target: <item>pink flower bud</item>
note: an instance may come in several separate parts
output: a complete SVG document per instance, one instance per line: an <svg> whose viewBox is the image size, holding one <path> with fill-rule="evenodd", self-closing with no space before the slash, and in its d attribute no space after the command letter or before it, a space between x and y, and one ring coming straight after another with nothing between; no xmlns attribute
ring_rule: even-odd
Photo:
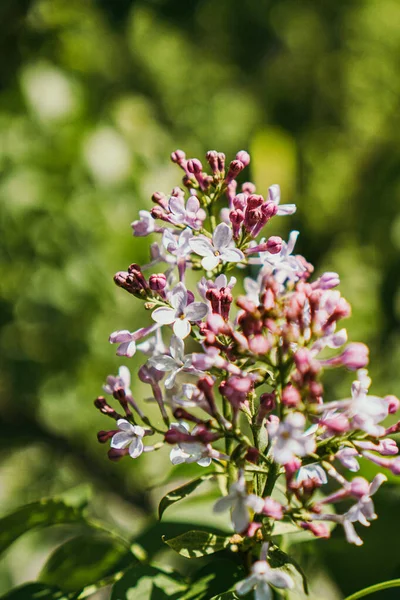
<svg viewBox="0 0 400 600"><path fill-rule="evenodd" d="M301 525L302 528L311 532L315 537L328 539L330 536L330 532L326 524L322 523L323 522L318 523L310 522L302 522Z"/></svg>
<svg viewBox="0 0 400 600"><path fill-rule="evenodd" d="M251 182L246 182L242 184L241 188L243 193L247 195L249 195L254 194L256 190L256 186Z"/></svg>
<svg viewBox="0 0 400 600"><path fill-rule="evenodd" d="M350 484L350 493L357 498L360 499L364 496L369 495L369 483L365 478L361 477L355 477Z"/></svg>
<svg viewBox="0 0 400 600"><path fill-rule="evenodd" d="M276 397L275 390L274 392L268 393L263 393L260 397L260 408L262 407L266 412L270 412L275 409L276 405Z"/></svg>
<svg viewBox="0 0 400 600"><path fill-rule="evenodd" d="M201 173L202 169L203 168L201 163L200 160L193 158L195 159L189 159L187 162L187 169L189 173L198 174L196 173Z"/></svg>
<svg viewBox="0 0 400 600"><path fill-rule="evenodd" d="M249 538L254 537L255 533L262 527L261 523L255 522L251 522L248 526L247 530L245 531L244 535Z"/></svg>
<svg viewBox="0 0 400 600"><path fill-rule="evenodd" d="M282 240L283 239L278 236L271 236L267 241L265 244L265 250L272 254L276 254L280 252L282 248Z"/></svg>
<svg viewBox="0 0 400 600"><path fill-rule="evenodd" d="M247 151L241 150L243 151L239 151L236 155L236 160L240 161L244 166L245 167L247 167L249 165L250 161L250 156Z"/></svg>
<svg viewBox="0 0 400 600"><path fill-rule="evenodd" d="M232 225L232 227L233 235L234 239L238 239L240 234L241 228L244 218L244 213L240 210L231 210L229 213L229 219Z"/></svg>
<svg viewBox="0 0 400 600"><path fill-rule="evenodd" d="M299 391L293 385L289 384L283 389L282 394L282 402L285 406L293 408L299 405L301 401L301 396Z"/></svg>
<svg viewBox="0 0 400 600"><path fill-rule="evenodd" d="M254 354L265 355L269 351L271 346L268 340L263 334L258 334L249 340L249 348Z"/></svg>
<svg viewBox="0 0 400 600"><path fill-rule="evenodd" d="M369 351L368 347L364 344L355 342L348 345L343 352L340 357L342 364L350 370L357 370L363 368L368 364L369 360Z"/></svg>
<svg viewBox="0 0 400 600"><path fill-rule="evenodd" d="M281 520L283 517L283 508L281 504L275 500L270 497L266 497L264 501L264 506L262 512L265 515L274 519Z"/></svg>
<svg viewBox="0 0 400 600"><path fill-rule="evenodd" d="M389 396L384 397L388 404L388 410L389 414L394 414L399 410L400 406L400 401L396 396L392 395L387 395Z"/></svg>
<svg viewBox="0 0 400 600"><path fill-rule="evenodd" d="M238 193L233 199L233 204L234 208L244 211L246 209L247 203L247 195L243 193Z"/></svg>
<svg viewBox="0 0 400 600"><path fill-rule="evenodd" d="M257 464L259 460L260 453L258 449L254 447L250 447L247 451L244 459L254 464Z"/></svg>
<svg viewBox="0 0 400 600"><path fill-rule="evenodd" d="M109 448L111 449L108 452L108 458L113 461L117 461L119 460L128 454L128 448L124 449Z"/></svg>
<svg viewBox="0 0 400 600"><path fill-rule="evenodd" d="M245 166L241 161L237 160L232 160L234 161L231 161L226 179L227 184L228 183L237 177L237 176L245 167Z"/></svg>
<svg viewBox="0 0 400 600"><path fill-rule="evenodd" d="M178 149L178 150L175 151L171 153L171 158L172 162L176 163L179 165L180 165L185 161L186 157L186 155L184 151Z"/></svg>
<svg viewBox="0 0 400 600"><path fill-rule="evenodd" d="M343 415L338 414L334 416L319 420L319 424L326 427L329 431L335 434L343 434L349 430L350 426L348 419Z"/></svg>
<svg viewBox="0 0 400 600"><path fill-rule="evenodd" d="M152 201L156 204L158 204L162 208L166 210L168 209L168 201L165 195L161 192L154 192L152 196Z"/></svg>
<svg viewBox="0 0 400 600"><path fill-rule="evenodd" d="M210 166L213 172L213 173L217 173L219 171L218 158L218 152L214 150L215 151L208 151L206 154L206 159Z"/></svg>
<svg viewBox="0 0 400 600"><path fill-rule="evenodd" d="M105 443L113 437L119 430L113 430L109 431L99 431L97 434L97 438L100 443Z"/></svg>
<svg viewBox="0 0 400 600"><path fill-rule="evenodd" d="M326 272L317 280L313 286L323 290L328 290L338 286L340 283L339 275L334 272Z"/></svg>
<svg viewBox="0 0 400 600"><path fill-rule="evenodd" d="M164 290L167 284L167 279L165 275L166 274L161 273L159 274L154 274L150 276L149 281L150 289L153 291L160 292Z"/></svg>

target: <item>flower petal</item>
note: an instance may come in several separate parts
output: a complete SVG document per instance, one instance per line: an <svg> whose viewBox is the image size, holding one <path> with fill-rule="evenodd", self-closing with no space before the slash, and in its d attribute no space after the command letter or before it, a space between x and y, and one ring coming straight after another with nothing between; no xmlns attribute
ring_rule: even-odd
<svg viewBox="0 0 400 600"><path fill-rule="evenodd" d="M192 251L199 255L204 257L209 256L214 256L214 250L211 242L207 238L199 236L189 240L189 244Z"/></svg>
<svg viewBox="0 0 400 600"><path fill-rule="evenodd" d="M219 264L220 260L220 256L216 256L213 254L214 255L207 256L202 259L201 263L204 269L208 271L212 270Z"/></svg>
<svg viewBox="0 0 400 600"><path fill-rule="evenodd" d="M176 317L176 312L173 308L163 307L159 307L153 311L152 315L151 315L154 321L162 325L167 324L172 324Z"/></svg>
<svg viewBox="0 0 400 600"><path fill-rule="evenodd" d="M290 589L294 587L294 583L292 578L290 575L279 569L270 569L267 574L267 578L269 583L271 583L274 587L281 588L288 588Z"/></svg>
<svg viewBox="0 0 400 600"><path fill-rule="evenodd" d="M221 259L225 262L239 262L243 260L244 260L244 256L243 252L238 249L234 248L227 248L221 252Z"/></svg>
<svg viewBox="0 0 400 600"><path fill-rule="evenodd" d="M216 228L213 234L213 244L217 250L221 251L228 247L232 239L232 229L225 223L220 223Z"/></svg>
<svg viewBox="0 0 400 600"><path fill-rule="evenodd" d="M197 321L202 319L208 313L208 309L207 305L201 302L194 302L187 306L185 310L185 317L191 321Z"/></svg>
<svg viewBox="0 0 400 600"><path fill-rule="evenodd" d="M279 216L288 216L293 214L296 212L297 208L295 204L282 204L284 205L280 205L277 211L276 215Z"/></svg>
<svg viewBox="0 0 400 600"><path fill-rule="evenodd" d="M212 460L210 457L204 457L197 461L198 466L207 467L211 464Z"/></svg>
<svg viewBox="0 0 400 600"><path fill-rule="evenodd" d="M131 381L131 377L129 369L126 366L122 365L119 369L119 376L122 380L126 389L129 389Z"/></svg>
<svg viewBox="0 0 400 600"><path fill-rule="evenodd" d="M166 372L176 369L177 365L175 359L167 355L162 355L153 357L148 360L148 364L153 367L159 371Z"/></svg>
<svg viewBox="0 0 400 600"><path fill-rule="evenodd" d="M132 342L127 342L121 343L117 350L116 354L119 356L123 356L132 357L136 352L136 345L135 341L130 341Z"/></svg>
<svg viewBox="0 0 400 600"><path fill-rule="evenodd" d="M170 211L172 212L175 217L180 217L183 222L185 215L184 201L180 198L175 196L171 196L169 200L168 206ZM177 220L179 219L174 219Z"/></svg>
<svg viewBox="0 0 400 600"><path fill-rule="evenodd" d="M213 507L213 512L218 513L224 512L228 510L232 507L234 500L231 495L227 495L227 496L222 497L217 500Z"/></svg>
<svg viewBox="0 0 400 600"><path fill-rule="evenodd" d="M173 329L176 336L180 337L182 339L186 338L190 333L191 329L191 327L190 323L188 319L184 318L185 319L176 319L174 323Z"/></svg>
<svg viewBox="0 0 400 600"><path fill-rule="evenodd" d="M132 441L129 447L129 453L132 458L137 458L143 452L144 446L141 437L135 437Z"/></svg>
<svg viewBox="0 0 400 600"><path fill-rule="evenodd" d="M275 204L279 205L280 201L280 193L281 195L280 186L277 184L272 184L268 189L268 200L275 203Z"/></svg>
<svg viewBox="0 0 400 600"><path fill-rule="evenodd" d="M197 213L200 207L200 203L197 197L195 196L190 196L186 204L186 211L193 213Z"/></svg>
<svg viewBox="0 0 400 600"><path fill-rule="evenodd" d="M186 462L188 455L182 451L179 447L178 447L171 449L170 455L170 459L172 464L175 465L181 464Z"/></svg>
<svg viewBox="0 0 400 600"><path fill-rule="evenodd" d="M178 362L183 362L184 352L184 343L181 338L176 336L177 335L173 335L171 338L170 345L170 352L172 357Z"/></svg>
<svg viewBox="0 0 400 600"><path fill-rule="evenodd" d="M132 435L127 432L123 431L117 433L112 437L111 442L111 446L112 448L121 449L126 448L132 441Z"/></svg>
<svg viewBox="0 0 400 600"><path fill-rule="evenodd" d="M177 313L182 314L188 302L188 297L186 288L183 283L178 283L173 289L169 297L169 301Z"/></svg>
<svg viewBox="0 0 400 600"><path fill-rule="evenodd" d="M132 433L133 431L133 427L131 423L125 419L118 419L117 421L117 425L121 431L130 432Z"/></svg>
<svg viewBox="0 0 400 600"><path fill-rule="evenodd" d="M255 575L251 575L245 579L237 584L236 587L236 592L240 595L245 595L251 591L257 584L260 580Z"/></svg>
<svg viewBox="0 0 400 600"><path fill-rule="evenodd" d="M231 518L232 518L232 523L234 528L237 533L241 533L247 529L250 520L249 516L249 512L244 502L241 498L238 498L235 503L233 507Z"/></svg>
<svg viewBox="0 0 400 600"><path fill-rule="evenodd" d="M178 374L179 373L181 372L181 369L173 369L170 374L165 381L165 388L168 389L172 389L175 385L175 381Z"/></svg>
<svg viewBox="0 0 400 600"><path fill-rule="evenodd" d="M112 343L120 343L129 342L133 340L134 338L134 333L132 333L127 330L120 330L114 332L110 334L109 338L109 342Z"/></svg>

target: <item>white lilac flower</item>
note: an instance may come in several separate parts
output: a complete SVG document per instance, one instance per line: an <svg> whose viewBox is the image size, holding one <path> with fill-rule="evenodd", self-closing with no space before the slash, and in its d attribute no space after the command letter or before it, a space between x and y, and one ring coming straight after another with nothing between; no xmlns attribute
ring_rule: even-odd
<svg viewBox="0 0 400 600"><path fill-rule="evenodd" d="M277 427L275 421L271 424L267 425L269 435L272 439L272 450L275 461L281 464L286 464L295 458L296 456L301 457L305 456L315 451L315 442L314 435L309 435L304 430L306 420L303 414L298 412L290 413Z"/></svg>
<svg viewBox="0 0 400 600"><path fill-rule="evenodd" d="M296 204L288 204L280 205L280 196L281 192L279 184L275 184L270 186L268 190L268 201L272 202L278 206L278 209L276 215L279 216L286 216L294 214L296 211Z"/></svg>
<svg viewBox="0 0 400 600"><path fill-rule="evenodd" d="M352 398L326 403L319 406L316 410L323 411L333 409L338 411L342 411L345 416L349 418L353 429L359 429L367 433L376 437L382 436L385 432L385 428L379 424L388 416L389 410L388 403L385 399L367 394L371 382L366 369L361 369L357 371L357 380L353 382L351 390Z"/></svg>
<svg viewBox="0 0 400 600"><path fill-rule="evenodd" d="M182 371L193 374L201 374L201 371L198 370L192 365L193 355L191 354L184 355L184 343L182 339L174 335L171 337L170 348L170 354L164 354L153 357L149 359L148 364L159 371L170 373L165 382L165 386L168 390L174 387L177 375Z"/></svg>
<svg viewBox="0 0 400 600"><path fill-rule="evenodd" d="M197 254L203 257L201 263L204 269L210 271L216 267L220 262L239 262L244 259L244 255L239 249L235 248L232 239L232 229L225 223L220 223L216 228L213 234L212 241L205 237L199 236L192 239L189 243L192 250Z"/></svg>
<svg viewBox="0 0 400 600"><path fill-rule="evenodd" d="M191 442L180 442L170 451L170 459L173 465L196 462L200 466L206 467L210 465L212 460L209 455L209 451L206 445L197 441ZM190 429L187 423L182 421L179 423L171 423L170 428L175 429L181 433L186 434L190 434ZM192 432L195 433L195 428Z"/></svg>
<svg viewBox="0 0 400 600"><path fill-rule="evenodd" d="M239 596L244 596L254 589L255 595L255 600L273 600L273 596L270 586L281 589L291 589L295 586L292 577L287 573L280 569L272 569L266 560L259 560L252 565L251 574L245 579L236 585L236 591Z"/></svg>
<svg viewBox="0 0 400 600"><path fill-rule="evenodd" d="M185 206L183 197L171 196L169 200L168 207L171 214L170 215L171 220L176 224L183 224L195 229L199 229L202 225L202 223L206 217L206 214L202 208L200 208L200 202L196 196L190 196Z"/></svg>
<svg viewBox="0 0 400 600"><path fill-rule="evenodd" d="M156 231L158 232L163 230L156 226L156 222L152 216L151 213L145 210L140 210L139 215L140 219L135 221L130 224L133 230L133 235L137 237L143 237L148 235Z"/></svg>
<svg viewBox="0 0 400 600"><path fill-rule="evenodd" d="M106 383L103 387L104 392L108 394L113 395L114 391L122 388L125 392L126 395L132 395L130 387L131 381L131 377L129 369L125 366L121 366L118 372L118 376L114 376L110 375L106 378Z"/></svg>
<svg viewBox="0 0 400 600"><path fill-rule="evenodd" d="M130 332L127 330L121 330L111 333L109 337L109 342L113 344L119 344L116 355L123 356L132 357L136 352L137 347L136 342L157 330L161 326L152 324L152 326L140 329L134 332Z"/></svg>
<svg viewBox="0 0 400 600"><path fill-rule="evenodd" d="M124 419L119 419L117 422L120 431L113 436L111 440L111 447L117 449L123 449L128 447L129 454L132 458L136 458L142 454L144 447L142 439L145 434L145 430L139 426L133 425Z"/></svg>
<svg viewBox="0 0 400 600"><path fill-rule="evenodd" d="M205 303L199 302L195 302L189 303L188 293L183 283L178 283L171 292L168 299L172 307L161 307L154 310L152 314L153 320L162 325L172 324L175 335L183 339L189 335L191 330L191 322L200 321L208 312L208 307Z"/></svg>
<svg viewBox="0 0 400 600"><path fill-rule="evenodd" d="M335 456L341 463L343 466L352 472L356 472L361 468L356 457L360 457L360 455L355 448L347 447L341 447Z"/></svg>
<svg viewBox="0 0 400 600"><path fill-rule="evenodd" d="M214 281L208 280L204 276L197 285L198 290L202 298L206 301L206 292L210 289L215 289L220 290L226 288L232 290L238 280L234 277L232 277L228 280L225 274L221 274L216 277Z"/></svg>
<svg viewBox="0 0 400 600"><path fill-rule="evenodd" d="M323 485L328 482L327 475L325 471L321 466L316 463L314 463L305 466L301 466L296 475L295 479L296 483L300 485L305 482L312 481L318 482L319 485Z"/></svg>
<svg viewBox="0 0 400 600"><path fill-rule="evenodd" d="M190 384L183 384L177 393L172 396L172 400L174 405L183 407L185 408L208 407L208 403L205 401L204 394L200 391L196 385L188 383Z"/></svg>
<svg viewBox="0 0 400 600"><path fill-rule="evenodd" d="M161 329L156 329L155 335L150 337L146 340L136 345L136 349L140 351L147 356L151 356L163 354L166 352L166 348L162 338Z"/></svg>
<svg viewBox="0 0 400 600"><path fill-rule="evenodd" d="M230 486L228 495L219 499L214 506L213 511L219 513L227 510L231 510L232 526L236 532L241 533L246 530L250 522L250 511L260 513L263 509L265 501L254 494L247 494L246 483L243 475L240 475L238 481Z"/></svg>
<svg viewBox="0 0 400 600"><path fill-rule="evenodd" d="M336 349L341 347L346 343L348 338L346 329L344 328L336 332L334 331L325 335L314 343L310 349L313 356L315 356L325 348L327 347L332 349Z"/></svg>
<svg viewBox="0 0 400 600"><path fill-rule="evenodd" d="M163 245L168 252L176 257L177 260L184 259L187 255L191 253L191 248L189 242L193 237L192 231L188 228L182 231L178 237L172 233L170 229L165 229L163 234L162 241Z"/></svg>

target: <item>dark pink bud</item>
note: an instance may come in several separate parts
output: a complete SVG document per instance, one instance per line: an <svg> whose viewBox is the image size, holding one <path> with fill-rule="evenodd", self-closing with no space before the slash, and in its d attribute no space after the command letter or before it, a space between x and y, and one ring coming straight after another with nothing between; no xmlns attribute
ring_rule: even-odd
<svg viewBox="0 0 400 600"><path fill-rule="evenodd" d="M235 196L233 200L233 204L234 208L244 211L247 205L247 198L246 194L242 193L240 193Z"/></svg>
<svg viewBox="0 0 400 600"><path fill-rule="evenodd" d="M163 372L159 371L153 367L143 364L140 368L138 372L138 376L140 380L144 383L152 385L156 384L159 381L163 378L164 374Z"/></svg>
<svg viewBox="0 0 400 600"><path fill-rule="evenodd" d="M234 239L238 239L240 234L241 228L244 218L244 213L240 210L231 210L229 213L229 218L232 225L232 227L233 235Z"/></svg>
<svg viewBox="0 0 400 600"><path fill-rule="evenodd" d="M230 309L233 299L233 297L231 291L229 287L225 287L221 293L220 301L221 305L221 316L222 316L224 320L228 320L229 316Z"/></svg>
<svg viewBox="0 0 400 600"><path fill-rule="evenodd" d="M198 424L200 424L204 422L200 419L192 415L187 411L180 407L175 409L174 409L173 413L174 417L178 420L184 420Z"/></svg>
<svg viewBox="0 0 400 600"><path fill-rule="evenodd" d="M257 464L259 460L260 453L258 449L254 447L250 447L247 451L245 457L246 460L254 464Z"/></svg>
<svg viewBox="0 0 400 600"><path fill-rule="evenodd" d="M394 414L399 410L400 406L400 401L396 396L392 395L387 395L389 396L384 397L388 404L388 410L389 414Z"/></svg>
<svg viewBox="0 0 400 600"><path fill-rule="evenodd" d="M168 209L168 201L165 195L161 192L154 192L152 196L152 201L160 206L164 209Z"/></svg>
<svg viewBox="0 0 400 600"><path fill-rule="evenodd" d="M166 274L161 273L159 274L154 274L150 276L149 281L150 289L157 292L160 292L164 290L167 284L167 279L165 275Z"/></svg>
<svg viewBox="0 0 400 600"><path fill-rule="evenodd" d="M166 443L173 445L179 443L190 441L191 437L190 434L183 433L176 429L169 429L165 434L164 438Z"/></svg>
<svg viewBox="0 0 400 600"><path fill-rule="evenodd" d="M208 162L214 174L219 172L218 152L216 151L208 151L206 155L207 162Z"/></svg>
<svg viewBox="0 0 400 600"><path fill-rule="evenodd" d="M234 161L231 161L226 179L227 184L228 183L232 180L236 178L239 173L245 168L245 166L241 161L237 160L232 160Z"/></svg>
<svg viewBox="0 0 400 600"><path fill-rule="evenodd" d="M109 448L111 449L108 452L108 458L113 461L117 461L119 460L128 454L128 448L124 449Z"/></svg>
<svg viewBox="0 0 400 600"><path fill-rule="evenodd" d="M260 397L260 408L262 407L265 412L270 412L275 409L276 405L276 396L275 392L270 392L272 393L263 393Z"/></svg>
<svg viewBox="0 0 400 600"><path fill-rule="evenodd" d="M280 252L282 248L282 240L283 239L278 236L272 236L267 240L266 245L266 249L269 253L274 254L276 254Z"/></svg>
<svg viewBox="0 0 400 600"><path fill-rule="evenodd" d="M215 288L211 288L207 290L206 295L207 300L209 300L211 304L212 312L215 313L220 314L220 309L221 291Z"/></svg>
<svg viewBox="0 0 400 600"><path fill-rule="evenodd" d="M117 432L118 434L118 430L104 431L102 430L97 433L97 438L100 443L105 443L111 439Z"/></svg>
<svg viewBox="0 0 400 600"><path fill-rule="evenodd" d="M250 156L247 151L241 150L243 151L239 151L236 155L236 160L240 161L243 165L245 167L247 167L249 165L250 161Z"/></svg>
<svg viewBox="0 0 400 600"><path fill-rule="evenodd" d="M285 406L294 408L300 404L301 400L301 396L299 391L293 385L289 384L283 389L282 394L282 402Z"/></svg>
<svg viewBox="0 0 400 600"><path fill-rule="evenodd" d="M313 522L302 522L301 525L302 528L311 532L315 537L328 539L330 536L330 532L328 528L325 524L321 522L317 523Z"/></svg>
<svg viewBox="0 0 400 600"><path fill-rule="evenodd" d="M171 158L172 162L176 163L179 165L180 165L185 161L186 157L186 155L184 151L178 149L178 150L175 151L171 153Z"/></svg>
<svg viewBox="0 0 400 600"><path fill-rule="evenodd" d="M195 159L189 159L187 162L187 169L189 173L198 174L196 173L201 173L202 169L203 168L201 163L200 160L193 158Z"/></svg>

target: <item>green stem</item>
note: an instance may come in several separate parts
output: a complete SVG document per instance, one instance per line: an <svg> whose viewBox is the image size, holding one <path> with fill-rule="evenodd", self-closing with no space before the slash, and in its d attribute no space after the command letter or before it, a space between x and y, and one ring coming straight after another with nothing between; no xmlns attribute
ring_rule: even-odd
<svg viewBox="0 0 400 600"><path fill-rule="evenodd" d="M392 580L377 584L371 586L355 593L347 597L345 600L357 600L371 594L387 589L396 587L400 587L400 579Z"/></svg>
<svg viewBox="0 0 400 600"><path fill-rule="evenodd" d="M273 490L277 479L279 474L279 465L274 462L270 464L270 467L265 487L264 488L262 496L264 497L271 496Z"/></svg>

